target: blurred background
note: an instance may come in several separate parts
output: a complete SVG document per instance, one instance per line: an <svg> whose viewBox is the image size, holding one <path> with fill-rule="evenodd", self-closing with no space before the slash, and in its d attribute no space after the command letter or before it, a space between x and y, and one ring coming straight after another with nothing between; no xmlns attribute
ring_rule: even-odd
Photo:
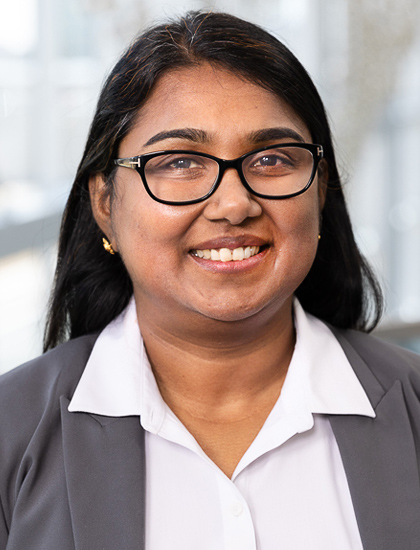
<svg viewBox="0 0 420 550"><path fill-rule="evenodd" d="M100 87L107 73L131 39L148 24L194 9L213 9L230 12L261 25L286 43L302 62L314 79L329 113L358 242L376 269L385 291L387 310L377 334L420 352L420 32L420 2L416 0L234 0L219 1L98 0L0 0L0 373L40 354L45 311L53 273L60 216L79 160Z"/></svg>

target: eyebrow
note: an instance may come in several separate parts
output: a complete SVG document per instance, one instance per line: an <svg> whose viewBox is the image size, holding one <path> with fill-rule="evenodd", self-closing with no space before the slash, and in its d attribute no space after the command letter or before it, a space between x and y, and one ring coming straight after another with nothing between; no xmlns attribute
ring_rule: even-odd
<svg viewBox="0 0 420 550"><path fill-rule="evenodd" d="M149 146L161 141L168 139L174 138L183 139L190 141L194 143L208 143L210 140L209 135L204 131L199 129L189 128L183 129L176 129L167 131L163 131L151 137L143 146Z"/></svg>
<svg viewBox="0 0 420 550"><path fill-rule="evenodd" d="M276 127L272 128L268 128L260 130L253 132L248 136L253 143L257 144L275 140L292 139L292 140L304 143L305 139L297 132L291 128L283 127Z"/></svg>
<svg viewBox="0 0 420 550"><path fill-rule="evenodd" d="M205 144L211 141L209 134L203 130L191 128L185 128L159 132L150 138L143 146L149 146L164 140L174 138L187 140L194 143ZM272 128L267 128L253 132L248 135L248 139L255 144L265 143L266 142L276 140L291 139L300 142L305 142L304 138L297 132L291 128L283 127L276 127Z"/></svg>

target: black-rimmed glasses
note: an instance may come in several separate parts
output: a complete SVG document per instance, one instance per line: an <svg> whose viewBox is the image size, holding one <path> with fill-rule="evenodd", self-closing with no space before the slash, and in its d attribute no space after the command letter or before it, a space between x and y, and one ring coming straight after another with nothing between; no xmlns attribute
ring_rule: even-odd
<svg viewBox="0 0 420 550"><path fill-rule="evenodd" d="M115 159L114 163L119 166L135 169L140 175L145 188L149 195L158 202L171 205L186 205L203 201L212 195L218 187L226 170L232 168L237 171L244 187L252 194L265 199L285 199L296 196L306 191L313 182L319 163L323 156L323 149L321 145L305 143L282 143L252 151L232 160L224 160L208 154L182 150L160 151L128 158Z"/></svg>

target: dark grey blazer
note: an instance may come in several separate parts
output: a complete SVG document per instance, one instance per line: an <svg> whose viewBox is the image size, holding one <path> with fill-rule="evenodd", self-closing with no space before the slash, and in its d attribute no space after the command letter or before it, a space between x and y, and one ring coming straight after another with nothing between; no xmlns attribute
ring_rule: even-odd
<svg viewBox="0 0 420 550"><path fill-rule="evenodd" d="M0 380L0 550L139 550L144 548L145 477L144 436L138 417L113 418L81 413L69 413L67 407L91 352L96 337L88 336L67 343L22 367L4 375ZM377 415L375 419L359 416L329 416L340 449L365 550L420 550L420 357L360 333L335 331L337 336L368 395Z"/></svg>

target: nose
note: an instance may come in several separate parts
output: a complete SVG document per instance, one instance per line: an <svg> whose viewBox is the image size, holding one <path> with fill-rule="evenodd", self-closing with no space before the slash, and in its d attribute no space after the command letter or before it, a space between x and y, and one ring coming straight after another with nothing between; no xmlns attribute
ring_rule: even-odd
<svg viewBox="0 0 420 550"><path fill-rule="evenodd" d="M207 202L204 214L210 221L227 220L232 225L240 225L245 219L259 216L262 211L261 206L254 196L245 188L240 179L238 172L233 167L226 170L218 187L214 194L205 202Z"/></svg>

